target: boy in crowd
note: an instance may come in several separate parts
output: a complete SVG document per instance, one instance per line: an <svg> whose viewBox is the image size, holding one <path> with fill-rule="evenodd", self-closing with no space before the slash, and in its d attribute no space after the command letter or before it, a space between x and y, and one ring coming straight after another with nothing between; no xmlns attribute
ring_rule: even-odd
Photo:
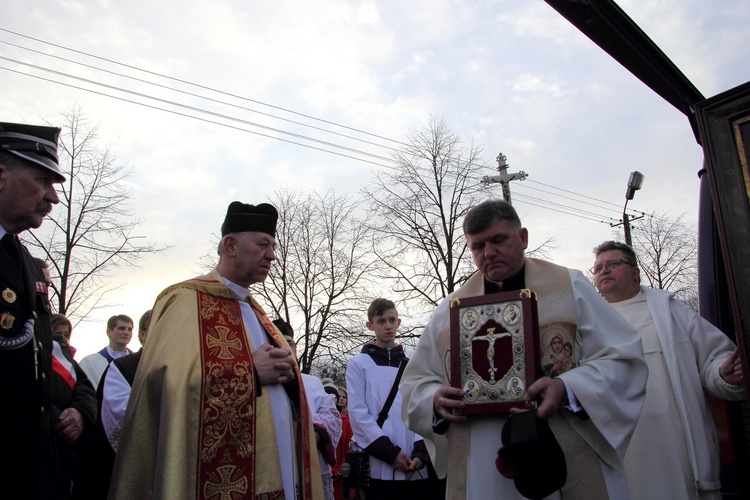
<svg viewBox="0 0 750 500"><path fill-rule="evenodd" d="M427 476L426 470L421 470L427 462L428 456L422 437L406 428L401 418L401 395L397 392L386 414L383 410L393 387L398 385L397 377L400 364L408 362L402 346L396 344L396 336L400 321L395 305L392 301L378 297L368 307L367 328L374 332L375 340L367 342L360 353L349 362L346 374L346 383L349 394L349 415L354 434L353 441L370 455L370 479L366 494L367 499L402 499L422 498ZM378 422L380 412L384 412L385 422Z"/></svg>

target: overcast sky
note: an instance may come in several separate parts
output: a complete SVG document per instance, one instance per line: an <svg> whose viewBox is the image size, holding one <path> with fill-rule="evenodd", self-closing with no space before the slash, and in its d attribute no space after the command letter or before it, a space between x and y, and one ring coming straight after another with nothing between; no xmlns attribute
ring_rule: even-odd
<svg viewBox="0 0 750 500"><path fill-rule="evenodd" d="M100 140L132 168L130 205L135 216L144 220L137 233L158 245L174 245L165 255L146 258L139 269L122 269L112 280L122 287L107 299L117 306L98 312L74 331L73 342L82 357L106 345L105 318L121 312L138 319L162 288L201 272L199 258L210 250L229 201L263 202L279 187L356 194L373 170L388 168L389 161L363 155L377 165L277 140L311 143L270 129L283 130L383 157L411 129L423 129L433 115L466 141L483 147L486 161L492 164L499 151L507 155L511 171L527 171L530 180L512 185L515 205L530 232L531 246L555 235L559 245L552 260L571 267L586 268L592 264L591 248L613 234L608 224L533 206L525 195L551 199L544 191L580 193L614 204L610 217L618 217L630 171L640 170L646 180L629 207L648 212L663 210L692 222L697 221L698 176L703 156L686 118L619 65L542 0L448 1L228 1L140 1L5 0L0 25L0 121L60 123L60 114L76 104L99 129ZM622 0L618 2L707 98L750 80L749 2L742 0ZM172 88L167 89L68 62L53 55ZM175 102L216 113L211 115L175 106ZM190 96L179 91L203 95L234 106ZM111 85L108 89L60 73ZM315 147L352 154L317 142ZM354 141L331 131L370 141ZM20 62L60 72L53 74ZM125 100L147 103L151 109Z"/></svg>

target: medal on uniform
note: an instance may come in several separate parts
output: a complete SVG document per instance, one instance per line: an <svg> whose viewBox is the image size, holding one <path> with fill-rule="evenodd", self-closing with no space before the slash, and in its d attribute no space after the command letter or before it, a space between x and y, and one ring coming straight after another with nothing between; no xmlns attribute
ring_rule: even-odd
<svg viewBox="0 0 750 500"><path fill-rule="evenodd" d="M9 288L6 288L2 293L3 298L7 303L11 304L15 302L17 298L17 293Z"/></svg>
<svg viewBox="0 0 750 500"><path fill-rule="evenodd" d="M5 312L0 315L0 327L3 329L8 330L12 328L15 320L15 317L11 313Z"/></svg>

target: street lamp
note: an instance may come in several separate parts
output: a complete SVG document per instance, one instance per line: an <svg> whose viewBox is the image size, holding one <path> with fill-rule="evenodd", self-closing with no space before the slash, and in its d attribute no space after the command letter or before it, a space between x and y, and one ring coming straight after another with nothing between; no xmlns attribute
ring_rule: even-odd
<svg viewBox="0 0 750 500"><path fill-rule="evenodd" d="M630 222L629 217L626 211L627 207L628 201L633 199L636 191L641 189L644 179L644 175L636 170L630 173L625 196L625 202L623 210L623 221L625 240L626 244L632 247L632 241L630 231Z"/></svg>

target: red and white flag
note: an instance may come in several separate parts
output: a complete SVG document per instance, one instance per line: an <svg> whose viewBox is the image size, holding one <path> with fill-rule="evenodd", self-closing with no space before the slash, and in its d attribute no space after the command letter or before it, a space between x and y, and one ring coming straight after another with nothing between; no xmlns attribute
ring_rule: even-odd
<svg viewBox="0 0 750 500"><path fill-rule="evenodd" d="M69 386L73 390L76 384L76 373L73 364L64 356L60 345L57 341L53 341L53 356L52 363L54 372L58 374Z"/></svg>

